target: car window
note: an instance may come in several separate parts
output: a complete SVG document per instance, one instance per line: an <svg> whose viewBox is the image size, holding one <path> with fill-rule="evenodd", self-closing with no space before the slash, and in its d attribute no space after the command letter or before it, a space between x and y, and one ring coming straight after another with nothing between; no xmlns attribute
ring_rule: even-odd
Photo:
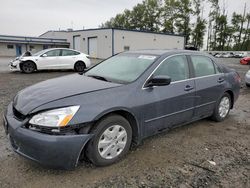
<svg viewBox="0 0 250 188"><path fill-rule="evenodd" d="M47 56L47 57L60 56L60 50L52 50L50 51L49 51L45 53Z"/></svg>
<svg viewBox="0 0 250 188"><path fill-rule="evenodd" d="M215 74L215 71L214 64L210 58L203 56L191 56L191 59L193 63L195 74L196 77L206 76L210 75Z"/></svg>
<svg viewBox="0 0 250 188"><path fill-rule="evenodd" d="M189 71L188 64L186 56L182 55L178 55L180 56L175 56L167 59L158 67L154 74L154 76L163 75L169 76L170 77L172 82L174 81L178 81L188 79L189 77Z"/></svg>
<svg viewBox="0 0 250 188"><path fill-rule="evenodd" d="M75 51L69 50L62 50L62 56L68 56L79 55L80 53Z"/></svg>

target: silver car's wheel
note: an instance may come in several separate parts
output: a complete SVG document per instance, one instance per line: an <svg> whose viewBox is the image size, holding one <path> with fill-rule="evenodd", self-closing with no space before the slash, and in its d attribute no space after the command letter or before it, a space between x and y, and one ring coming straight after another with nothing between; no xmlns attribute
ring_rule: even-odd
<svg viewBox="0 0 250 188"><path fill-rule="evenodd" d="M113 125L106 129L101 136L98 143L98 151L101 157L105 159L112 159L118 156L124 149L126 145L127 141L127 133L125 129L122 126L118 125Z"/></svg>
<svg viewBox="0 0 250 188"><path fill-rule="evenodd" d="M231 97L228 93L224 93L224 94L217 103L212 116L212 119L219 122L224 120L227 116L228 115L230 110L232 106L232 102Z"/></svg>
<svg viewBox="0 0 250 188"><path fill-rule="evenodd" d="M230 99L226 96L224 96L221 100L219 106L219 114L221 118L225 118L229 111L230 107Z"/></svg>
<svg viewBox="0 0 250 188"><path fill-rule="evenodd" d="M132 138L132 129L130 124L127 119L119 115L113 114L115 115L110 115L99 120L90 133L93 134L93 137L87 145L85 153L88 159L94 164L98 166L104 166L112 164L120 160L129 150L131 144Z"/></svg>

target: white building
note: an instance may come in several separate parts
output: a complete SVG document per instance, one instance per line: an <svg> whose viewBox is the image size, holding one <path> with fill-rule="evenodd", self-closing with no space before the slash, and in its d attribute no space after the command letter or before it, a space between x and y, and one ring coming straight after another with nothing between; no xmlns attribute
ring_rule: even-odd
<svg viewBox="0 0 250 188"><path fill-rule="evenodd" d="M159 33L143 31L131 30L119 29L103 28L98 29L93 29L70 31L49 31L39 36L45 38L62 39L66 39L70 45L69 47L82 52L88 54L92 57L97 58L104 59L120 52L129 50L152 49L184 49L185 37L183 36L171 34Z"/></svg>

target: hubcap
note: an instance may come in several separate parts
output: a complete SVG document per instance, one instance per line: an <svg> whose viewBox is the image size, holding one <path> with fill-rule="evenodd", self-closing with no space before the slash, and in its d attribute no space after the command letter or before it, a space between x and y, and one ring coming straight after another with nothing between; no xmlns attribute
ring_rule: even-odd
<svg viewBox="0 0 250 188"><path fill-rule="evenodd" d="M79 64L76 64L76 68L78 72L80 72L84 70L84 65L80 64L82 63L77 63Z"/></svg>
<svg viewBox="0 0 250 188"><path fill-rule="evenodd" d="M24 64L23 67L24 71L28 72L32 72L33 71L33 67L32 64L28 63Z"/></svg>
<svg viewBox="0 0 250 188"><path fill-rule="evenodd" d="M125 129L122 126L118 125L113 125L106 129L101 136L98 143L98 151L101 157L105 159L112 159L118 156L124 149L126 145L127 141L127 133Z"/></svg>
<svg viewBox="0 0 250 188"><path fill-rule="evenodd" d="M219 114L221 118L227 117L225 116L227 115L230 108L230 101L228 97L223 97L221 100L220 104L219 105Z"/></svg>

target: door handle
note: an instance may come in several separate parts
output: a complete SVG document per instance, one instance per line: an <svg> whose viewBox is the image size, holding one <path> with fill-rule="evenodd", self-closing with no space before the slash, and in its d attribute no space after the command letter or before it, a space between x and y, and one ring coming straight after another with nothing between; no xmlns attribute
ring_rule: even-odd
<svg viewBox="0 0 250 188"><path fill-rule="evenodd" d="M189 85L186 85L185 89L183 90L188 91L189 91L194 89L195 88Z"/></svg>
<svg viewBox="0 0 250 188"><path fill-rule="evenodd" d="M222 78L219 78L217 82L220 83L224 82L224 78L220 77Z"/></svg>

